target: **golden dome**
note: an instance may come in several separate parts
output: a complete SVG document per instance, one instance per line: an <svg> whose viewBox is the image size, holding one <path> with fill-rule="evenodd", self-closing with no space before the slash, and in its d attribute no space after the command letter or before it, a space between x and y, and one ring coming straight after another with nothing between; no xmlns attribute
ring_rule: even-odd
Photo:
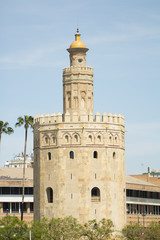
<svg viewBox="0 0 160 240"><path fill-rule="evenodd" d="M77 33L75 35L75 40L70 46L70 48L86 48L85 44L81 41L80 42L80 38L79 29L77 29Z"/></svg>

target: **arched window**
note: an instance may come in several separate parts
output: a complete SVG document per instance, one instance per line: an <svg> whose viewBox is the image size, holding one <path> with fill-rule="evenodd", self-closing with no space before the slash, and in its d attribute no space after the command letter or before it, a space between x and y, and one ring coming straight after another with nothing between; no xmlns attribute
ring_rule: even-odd
<svg viewBox="0 0 160 240"><path fill-rule="evenodd" d="M51 160L51 152L48 152L48 160Z"/></svg>
<svg viewBox="0 0 160 240"><path fill-rule="evenodd" d="M89 142L92 142L92 136L90 135L87 137L89 138Z"/></svg>
<svg viewBox="0 0 160 240"><path fill-rule="evenodd" d="M70 151L70 159L74 159L74 152L72 151Z"/></svg>
<svg viewBox="0 0 160 240"><path fill-rule="evenodd" d="M46 189L48 203L53 203L53 192L52 188L48 187L47 190Z"/></svg>
<svg viewBox="0 0 160 240"><path fill-rule="evenodd" d="M114 142L116 145L119 141L117 134L114 138Z"/></svg>
<svg viewBox="0 0 160 240"><path fill-rule="evenodd" d="M76 135L74 135L74 142L77 143L78 141L78 136Z"/></svg>
<svg viewBox="0 0 160 240"><path fill-rule="evenodd" d="M56 137L54 135L52 138L53 143L56 143Z"/></svg>
<svg viewBox="0 0 160 240"><path fill-rule="evenodd" d="M113 159L117 158L116 157L116 153L114 151L113 153Z"/></svg>
<svg viewBox="0 0 160 240"><path fill-rule="evenodd" d="M98 158L98 153L99 152L95 151L93 153L93 158L97 158L96 159Z"/></svg>
<svg viewBox="0 0 160 240"><path fill-rule="evenodd" d="M48 144L48 137L45 137L45 143Z"/></svg>
<svg viewBox="0 0 160 240"><path fill-rule="evenodd" d="M101 142L101 136L99 135L97 136L98 142Z"/></svg>
<svg viewBox="0 0 160 240"><path fill-rule="evenodd" d="M65 142L68 143L69 142L69 138L67 134L65 137Z"/></svg>
<svg viewBox="0 0 160 240"><path fill-rule="evenodd" d="M91 201L100 201L100 189L96 187L94 187L93 189L92 187L91 194Z"/></svg>

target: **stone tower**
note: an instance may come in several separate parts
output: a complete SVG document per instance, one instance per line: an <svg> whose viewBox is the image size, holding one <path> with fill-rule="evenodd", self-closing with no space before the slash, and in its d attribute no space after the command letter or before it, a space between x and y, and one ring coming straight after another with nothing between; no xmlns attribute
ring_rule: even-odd
<svg viewBox="0 0 160 240"><path fill-rule="evenodd" d="M121 229L124 225L126 221L125 174L125 129L124 117L121 115L103 113L102 118L98 112L93 117L93 69L86 66L86 53L88 50L85 45L80 39L79 31L77 31L74 41L67 50L70 55L70 67L63 70L63 114L59 113L57 115L53 114L40 115L35 117L34 138L34 201L35 207L34 214L36 219L39 220L43 217L49 218L56 217L63 217L71 215L76 218L82 223L92 219L100 220L104 218L112 220L116 229Z"/></svg>
<svg viewBox="0 0 160 240"><path fill-rule="evenodd" d="M70 53L70 68L65 68L63 71L63 99L64 97L63 112L64 114L69 113L72 119L74 114L76 113L80 116L81 115L93 115L93 69L89 67L86 67L86 53L88 50L83 42L80 41L80 35L78 31L77 30L77 34L75 34L75 41L71 44L69 49L66 50Z"/></svg>

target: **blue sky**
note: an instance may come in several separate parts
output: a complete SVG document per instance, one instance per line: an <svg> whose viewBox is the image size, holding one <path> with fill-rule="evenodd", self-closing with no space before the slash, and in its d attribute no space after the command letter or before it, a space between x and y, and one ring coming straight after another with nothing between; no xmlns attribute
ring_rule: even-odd
<svg viewBox="0 0 160 240"><path fill-rule="evenodd" d="M69 58L66 50L74 39L74 35L78 25L81 35L81 39L86 45L90 49L87 56L87 65L94 67L94 112L121 113L125 116L127 133L126 134L126 174L137 174L146 171L148 166L154 169L160 169L160 74L160 0L84 0L80 1L66 0L57 1L49 0L44 1L40 0L0 0L0 7L0 79L0 120L7 121L13 128L18 116L31 115L62 112L62 68L69 66ZM3 166L4 162L11 159L14 154L24 151L24 128L15 128L15 133L9 136L3 134L0 155L0 166ZM30 130L27 152L32 151L32 134Z"/></svg>

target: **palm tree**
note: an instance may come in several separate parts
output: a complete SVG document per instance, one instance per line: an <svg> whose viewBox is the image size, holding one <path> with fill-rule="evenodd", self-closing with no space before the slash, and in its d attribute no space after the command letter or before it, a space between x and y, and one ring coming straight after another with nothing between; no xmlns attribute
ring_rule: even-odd
<svg viewBox="0 0 160 240"><path fill-rule="evenodd" d="M17 128L17 126L21 127L20 126L24 125L25 131L25 138L24 153L24 157L23 172L23 178L22 193L22 200L21 215L21 221L23 220L23 216L24 202L24 193L25 177L25 171L26 159L26 155L27 141L27 137L28 129L29 127L33 128L33 118L32 116L24 115L24 119L23 117L18 117L17 120L18 121L15 125Z"/></svg>
<svg viewBox="0 0 160 240"><path fill-rule="evenodd" d="M10 127L8 125L10 124L7 122L0 121L0 146L1 144L1 139L2 133L5 133L9 135L15 131Z"/></svg>

